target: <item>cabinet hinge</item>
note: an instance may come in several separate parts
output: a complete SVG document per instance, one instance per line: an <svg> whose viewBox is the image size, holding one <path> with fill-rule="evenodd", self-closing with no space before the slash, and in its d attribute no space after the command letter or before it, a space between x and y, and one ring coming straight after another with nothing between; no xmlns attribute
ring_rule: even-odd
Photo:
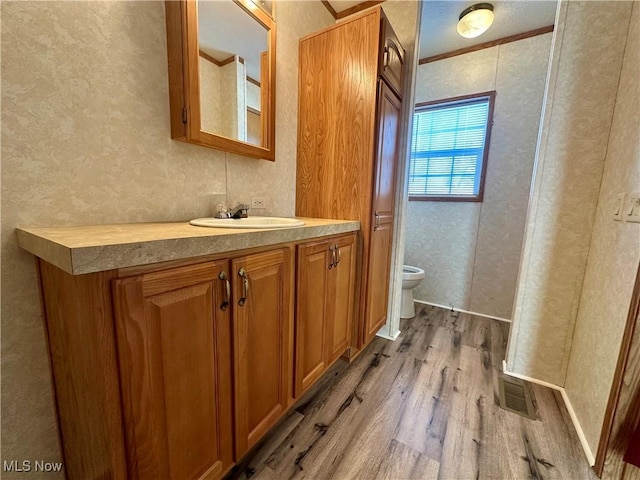
<svg viewBox="0 0 640 480"><path fill-rule="evenodd" d="M186 124L187 122L187 109L188 108L184 107L182 109L182 123Z"/></svg>

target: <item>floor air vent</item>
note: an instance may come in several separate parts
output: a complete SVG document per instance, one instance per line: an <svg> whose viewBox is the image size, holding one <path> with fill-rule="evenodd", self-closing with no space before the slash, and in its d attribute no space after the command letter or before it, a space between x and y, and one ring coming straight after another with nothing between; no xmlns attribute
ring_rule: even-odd
<svg viewBox="0 0 640 480"><path fill-rule="evenodd" d="M500 407L508 411L513 412L530 419L537 419L536 409L534 403L535 402L531 388L528 383L516 378L504 375L500 375L498 380L499 386L499 397Z"/></svg>

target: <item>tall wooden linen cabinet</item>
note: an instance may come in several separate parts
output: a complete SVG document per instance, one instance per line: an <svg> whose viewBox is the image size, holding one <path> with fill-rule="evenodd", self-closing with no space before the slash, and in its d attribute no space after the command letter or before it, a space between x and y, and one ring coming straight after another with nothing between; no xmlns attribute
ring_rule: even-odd
<svg viewBox="0 0 640 480"><path fill-rule="evenodd" d="M302 216L358 220L361 224L360 246L361 258L358 266L359 298L349 354L353 355L367 344L386 321L388 302L394 218L394 205L403 78L405 53L381 8L378 7L302 39L299 50L299 105L296 214Z"/></svg>

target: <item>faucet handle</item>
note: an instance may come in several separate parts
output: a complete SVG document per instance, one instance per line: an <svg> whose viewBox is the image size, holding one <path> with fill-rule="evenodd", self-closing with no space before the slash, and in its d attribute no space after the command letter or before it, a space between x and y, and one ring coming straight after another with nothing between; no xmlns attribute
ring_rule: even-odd
<svg viewBox="0 0 640 480"><path fill-rule="evenodd" d="M214 218L222 219L231 217L230 216L229 211L226 201L221 201L223 202L219 202L216 206L216 212L214 216Z"/></svg>

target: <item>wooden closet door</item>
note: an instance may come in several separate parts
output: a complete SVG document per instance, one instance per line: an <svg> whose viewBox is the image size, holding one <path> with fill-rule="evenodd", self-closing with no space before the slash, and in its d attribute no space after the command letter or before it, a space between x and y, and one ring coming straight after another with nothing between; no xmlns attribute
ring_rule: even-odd
<svg viewBox="0 0 640 480"><path fill-rule="evenodd" d="M240 458L275 424L288 405L292 374L290 361L291 295L293 279L290 248L283 248L239 258L232 261L234 304L233 334L234 342L235 414L236 457Z"/></svg>
<svg viewBox="0 0 640 480"><path fill-rule="evenodd" d="M232 425L231 342L229 309L223 306L226 290L220 274L227 270L228 262L209 262L114 281L114 295L121 381L130 478L155 480L160 478L191 479L218 479L232 466Z"/></svg>
<svg viewBox="0 0 640 480"><path fill-rule="evenodd" d="M391 252L393 241L393 231L395 200L395 185L400 117L401 113L401 102L383 80L379 80L377 130L377 152L375 166L372 228L370 238L370 245L368 262L364 334L365 344L369 342L386 321L387 313L390 278Z"/></svg>

